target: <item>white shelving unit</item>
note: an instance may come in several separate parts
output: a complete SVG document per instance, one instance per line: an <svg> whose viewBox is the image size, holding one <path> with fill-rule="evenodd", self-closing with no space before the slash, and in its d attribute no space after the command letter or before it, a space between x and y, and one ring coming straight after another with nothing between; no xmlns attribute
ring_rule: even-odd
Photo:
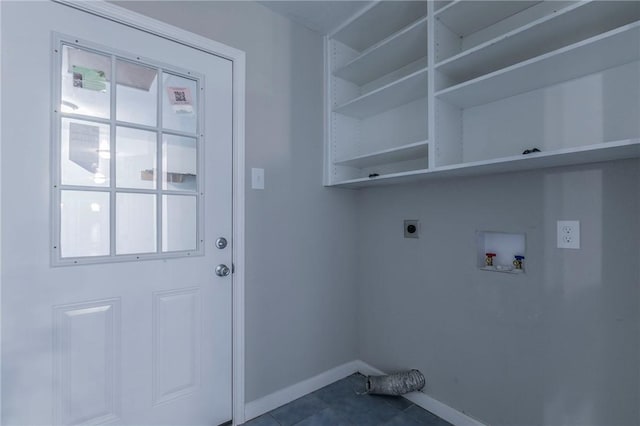
<svg viewBox="0 0 640 426"><path fill-rule="evenodd" d="M327 53L326 81L328 89L327 102L327 164L325 183L330 186L358 179L369 179L428 168L429 147L427 117L429 70L427 66L428 39L427 2L400 1L375 3L328 36L326 41Z"/></svg>
<svg viewBox="0 0 640 426"><path fill-rule="evenodd" d="M457 0L428 2L378 2L327 37L327 139L325 184L354 187L427 179L505 172L640 157L640 1L505 1ZM538 148L541 152L523 156L523 151Z"/></svg>

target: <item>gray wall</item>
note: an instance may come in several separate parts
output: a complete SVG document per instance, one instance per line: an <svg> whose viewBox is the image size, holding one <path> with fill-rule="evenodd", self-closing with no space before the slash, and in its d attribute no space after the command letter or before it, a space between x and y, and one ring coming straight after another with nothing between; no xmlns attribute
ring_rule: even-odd
<svg viewBox="0 0 640 426"><path fill-rule="evenodd" d="M323 46L321 36L286 19L253 2L117 2L122 6L242 50L247 53L246 146L247 181L250 185L250 167L265 167L266 190L258 191L246 188L246 399L251 401L356 358L355 227L355 196L350 192L322 188L323 129Z"/></svg>
<svg viewBox="0 0 640 426"><path fill-rule="evenodd" d="M491 425L626 425L639 424L639 346L640 174L637 160L561 169L367 189L357 192L322 189L322 38L251 2L127 2L120 5L247 51L247 167L265 167L267 190L247 192L247 401L253 400L358 357L383 370L418 367L428 376L426 393ZM527 275L515 276L475 270L475 230L523 232L527 235ZM576 251L555 249L555 222L559 219L581 220L583 249ZM422 220L422 234L419 240L402 239L402 220L406 218Z"/></svg>
<svg viewBox="0 0 640 426"><path fill-rule="evenodd" d="M427 377L427 394L490 425L640 425L638 409L639 333L640 161L630 160L576 167L368 189L358 193L359 203L359 347L362 360L384 370L420 368ZM484 230L527 233L526 274L517 276L476 270L475 230ZM556 249L556 220L575 220L581 220L582 250ZM420 219L422 226L420 239L403 239L402 219Z"/></svg>

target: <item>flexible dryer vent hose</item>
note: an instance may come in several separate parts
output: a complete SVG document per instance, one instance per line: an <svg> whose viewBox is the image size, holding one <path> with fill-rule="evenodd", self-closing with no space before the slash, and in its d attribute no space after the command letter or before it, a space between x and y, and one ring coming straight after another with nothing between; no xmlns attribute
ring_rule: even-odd
<svg viewBox="0 0 640 426"><path fill-rule="evenodd" d="M425 385L425 378L419 370L413 369L413 370L382 376L368 376L366 383L366 393L372 394L391 395L402 395L406 393L423 389Z"/></svg>

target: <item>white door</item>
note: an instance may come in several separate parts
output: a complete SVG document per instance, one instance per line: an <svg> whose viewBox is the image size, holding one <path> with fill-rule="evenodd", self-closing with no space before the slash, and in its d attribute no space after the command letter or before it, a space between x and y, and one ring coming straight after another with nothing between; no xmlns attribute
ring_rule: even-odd
<svg viewBox="0 0 640 426"><path fill-rule="evenodd" d="M218 264L231 265L231 246L216 248L217 237L231 238L232 150L232 65L230 61L64 5L47 2L1 2L2 79L2 424L43 425L55 424L216 425L231 420L231 275L220 277L213 272Z"/></svg>

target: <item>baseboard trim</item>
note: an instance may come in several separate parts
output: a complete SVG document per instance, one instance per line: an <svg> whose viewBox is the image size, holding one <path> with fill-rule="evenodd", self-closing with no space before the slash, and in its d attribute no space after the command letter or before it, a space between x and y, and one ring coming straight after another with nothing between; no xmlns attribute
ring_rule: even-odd
<svg viewBox="0 0 640 426"><path fill-rule="evenodd" d="M252 419L279 407L337 381L358 371L360 365L358 361L351 361L290 386L250 402L245 405L245 417L246 421Z"/></svg>
<svg viewBox="0 0 640 426"><path fill-rule="evenodd" d="M487 426L479 421L429 396L423 392L412 392L402 396L415 404L427 410L452 424L456 426ZM381 375L386 373L362 361L356 361L359 372L365 375Z"/></svg>
<svg viewBox="0 0 640 426"><path fill-rule="evenodd" d="M270 411L354 373L359 372L364 375L381 375L386 373L360 360L355 360L336 367L310 378L245 404L245 419L248 421ZM412 392L403 396L419 406L433 413L452 424L456 426L486 426L478 420L474 419L435 399L422 392Z"/></svg>

